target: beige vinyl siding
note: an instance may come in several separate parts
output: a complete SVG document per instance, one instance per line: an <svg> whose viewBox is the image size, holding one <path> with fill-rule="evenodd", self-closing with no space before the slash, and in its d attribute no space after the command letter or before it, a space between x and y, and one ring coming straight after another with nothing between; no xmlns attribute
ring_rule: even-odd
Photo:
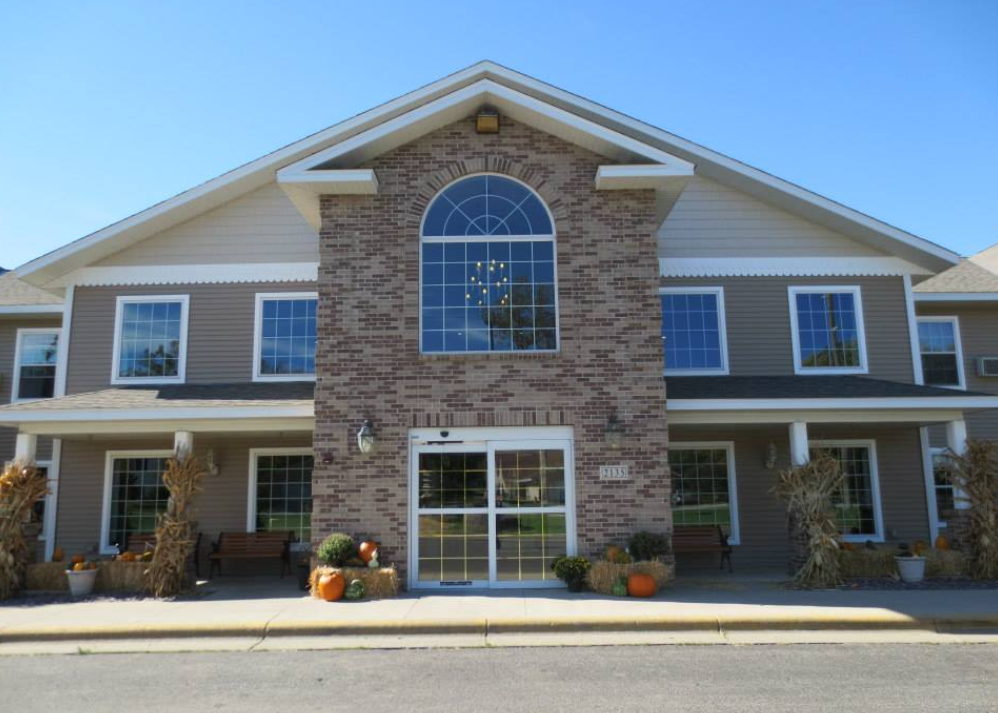
<svg viewBox="0 0 998 713"><path fill-rule="evenodd" d="M275 182L254 191L112 255L95 264L105 266L288 262L318 262L318 236Z"/></svg>
<svg viewBox="0 0 998 713"><path fill-rule="evenodd" d="M832 286L859 286L861 291L870 377L913 383L913 372L903 282L902 277L762 277L672 278L664 279L662 285L671 287L692 286L720 286L724 288L724 296L730 373L735 376L758 375L790 375L794 372L788 287L813 285Z"/></svg>
<svg viewBox="0 0 998 713"><path fill-rule="evenodd" d="M930 303L916 303L918 316L954 316L958 318L962 344L964 373L968 390L998 395L998 377L978 377L976 370L976 360L980 357L998 357L998 305L992 304L949 305ZM998 410L966 414L968 436L972 438L986 438L998 440ZM932 447L946 447L945 429L942 425L930 429Z"/></svg>
<svg viewBox="0 0 998 713"><path fill-rule="evenodd" d="M17 330L27 328L53 328L57 329L61 327L61 316L53 318L0 319L0 405L11 403L12 387L15 376L13 372L15 357ZM13 458L15 449L16 429L0 427L0 464ZM39 460L48 460L51 452L51 440L46 438L40 438L37 451Z"/></svg>
<svg viewBox="0 0 998 713"><path fill-rule="evenodd" d="M116 297L126 295L190 295L187 347L186 383L226 383L250 381L252 377L255 302L257 293L316 291L315 283L295 283L243 283L203 285L173 285L110 287L79 287L75 292L72 323L67 390L70 394L97 390L110 387L114 340Z"/></svg>
<svg viewBox="0 0 998 713"><path fill-rule="evenodd" d="M797 217L732 188L701 177L692 177L659 230L659 256L665 258L724 257L880 256L884 254L852 239Z"/></svg>
<svg viewBox="0 0 998 713"><path fill-rule="evenodd" d="M171 435L157 438L88 441L67 439L63 441L63 462L60 478L56 544L64 549L67 555L92 551L99 546L102 522L106 455L108 451L153 450L172 449L173 439ZM199 530L202 534L202 573L207 573L206 553L210 550L210 543L223 531L246 532L249 465L249 448L311 447L311 434L289 434L285 437L269 434L221 436L207 436L199 434L196 438L195 452L202 457L210 447L219 470L218 476L206 476L203 492L197 503ZM278 571L277 563L267 563L266 567L276 575Z"/></svg>
<svg viewBox="0 0 998 713"><path fill-rule="evenodd" d="M773 493L779 472L789 466L789 434L786 426L748 426L734 425L712 427L670 426L670 443L696 441L734 441L741 545L734 547L733 562L735 572L756 569L785 570L790 559L785 506ZM835 425L809 424L809 440L875 440L885 538L890 542L928 539L928 519L921 463L918 427L903 425ZM719 566L716 558L697 555L678 555L677 573ZM764 463L767 445L772 441L777 446L778 460L773 470L766 469Z"/></svg>

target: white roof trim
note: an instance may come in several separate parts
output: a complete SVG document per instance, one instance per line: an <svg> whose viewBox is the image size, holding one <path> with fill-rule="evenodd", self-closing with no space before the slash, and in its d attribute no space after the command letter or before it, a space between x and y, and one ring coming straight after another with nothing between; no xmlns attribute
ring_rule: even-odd
<svg viewBox="0 0 998 713"><path fill-rule="evenodd" d="M64 309L64 304L58 304L28 305L10 305L0 306L0 316L13 315L24 315L61 314Z"/></svg>
<svg viewBox="0 0 998 713"><path fill-rule="evenodd" d="M641 164L637 165L605 165L598 168L595 179L596 190L660 189L679 182L685 185L685 179L695 174L693 167L660 165L661 164Z"/></svg>
<svg viewBox="0 0 998 713"><path fill-rule="evenodd" d="M476 81L487 78L498 87L497 80L514 85L538 103L548 107L557 106L579 121L589 116L603 128L625 134L641 146L657 145L665 152L696 164L698 173L740 189L838 231L902 256L937 271L956 263L960 257L953 252L818 195L657 128L486 60L287 146L36 259L18 268L19 277L34 285L43 285L69 271L89 264L268 183L278 169Z"/></svg>
<svg viewBox="0 0 998 713"><path fill-rule="evenodd" d="M325 194L348 195L373 195L378 192L379 184L374 171L370 169L344 169L340 170L280 171L277 175L277 182L302 215L318 233L321 224L320 209L320 195Z"/></svg>
<svg viewBox="0 0 998 713"><path fill-rule="evenodd" d="M53 283L58 285L95 286L193 284L206 284L272 282L304 282L315 283L318 278L318 262L296 262L292 263L257 263L127 266L104 266L80 268Z"/></svg>
<svg viewBox="0 0 998 713"><path fill-rule="evenodd" d="M83 421L96 422L106 421L195 420L280 418L306 418L314 416L314 405L310 403L306 405L234 407L212 406L161 407L146 409L112 408L69 409L7 409L0 411L0 424Z"/></svg>
<svg viewBox="0 0 998 713"><path fill-rule="evenodd" d="M916 291L913 296L915 302L994 302L998 301L998 293L991 292L989 293L920 293Z"/></svg>
<svg viewBox="0 0 998 713"><path fill-rule="evenodd" d="M859 256L855 257L771 257L693 258L659 258L660 272L661 277L677 277L778 276L899 276L915 274L928 274L925 269L896 257L882 256Z"/></svg>
<svg viewBox="0 0 998 713"><path fill-rule="evenodd" d="M939 396L935 397L832 398L770 399L669 399L667 405L668 412L679 411L824 411L828 410L865 411L904 409L934 410L975 409L998 409L998 396L957 396L949 397Z"/></svg>

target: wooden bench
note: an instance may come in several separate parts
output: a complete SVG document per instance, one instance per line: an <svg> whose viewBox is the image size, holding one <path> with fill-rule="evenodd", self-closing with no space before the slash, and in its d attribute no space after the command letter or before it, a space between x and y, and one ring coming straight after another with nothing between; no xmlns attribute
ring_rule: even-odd
<svg viewBox="0 0 998 713"><path fill-rule="evenodd" d="M126 536L126 545L122 552L131 552L140 556L147 552L151 552L155 550L156 544L156 537L154 533L128 533ZM202 538L202 533L198 532L191 555L193 559L196 578L200 578L200 550Z"/></svg>
<svg viewBox="0 0 998 713"><path fill-rule="evenodd" d="M281 579L286 572L291 573L290 554L290 546L293 536L291 532L286 532L260 532L256 533L226 532L221 533L217 542L211 546L209 578L216 568L221 577L221 559L281 559Z"/></svg>
<svg viewBox="0 0 998 713"><path fill-rule="evenodd" d="M729 572L733 571L731 559L732 548L720 527L715 525L679 525L674 527L673 536L673 549L676 554L685 553L718 553L720 557L720 568L723 569L726 560L728 564Z"/></svg>

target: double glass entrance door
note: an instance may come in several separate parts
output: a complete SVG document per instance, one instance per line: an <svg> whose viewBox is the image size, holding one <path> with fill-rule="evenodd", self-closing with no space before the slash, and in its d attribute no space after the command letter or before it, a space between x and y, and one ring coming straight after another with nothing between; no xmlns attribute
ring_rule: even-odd
<svg viewBox="0 0 998 713"><path fill-rule="evenodd" d="M558 585L550 566L556 557L574 553L574 524L572 520L572 478L571 449L569 441L531 441L523 442L492 442L478 445L452 444L414 446L413 485L415 530L413 560L416 586L535 586Z"/></svg>

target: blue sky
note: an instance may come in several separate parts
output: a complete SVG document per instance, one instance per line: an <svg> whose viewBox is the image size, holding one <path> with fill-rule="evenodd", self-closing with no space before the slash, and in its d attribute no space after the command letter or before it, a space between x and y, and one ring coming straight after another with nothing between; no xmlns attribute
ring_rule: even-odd
<svg viewBox="0 0 998 713"><path fill-rule="evenodd" d="M134 2L5 3L0 8L0 265L12 267L334 123L486 57L620 110L968 255L998 241L998 5L994 0L820 2L588 2L416 3L198 2L142 3Z"/></svg>

